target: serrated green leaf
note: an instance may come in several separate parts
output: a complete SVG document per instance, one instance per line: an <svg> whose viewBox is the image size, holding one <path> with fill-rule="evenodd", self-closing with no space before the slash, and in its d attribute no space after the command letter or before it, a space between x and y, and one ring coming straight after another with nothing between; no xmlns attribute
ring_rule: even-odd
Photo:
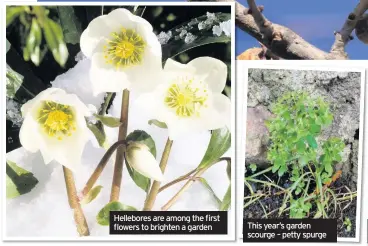
<svg viewBox="0 0 368 246"><path fill-rule="evenodd" d="M149 149L153 156L156 157L156 148L155 143L151 136L147 133L145 131L139 130L135 130L127 136L126 140L129 142L130 141L138 142L146 145ZM144 190L146 192L148 192L151 184L151 180L133 169L128 162L127 169L130 176L137 186Z"/></svg>
<svg viewBox="0 0 368 246"><path fill-rule="evenodd" d="M94 115L102 124L111 128L119 127L122 123L121 123L119 118L112 117L110 116L106 116L95 114Z"/></svg>
<svg viewBox="0 0 368 246"><path fill-rule="evenodd" d="M37 178L34 177L33 173L30 172L20 167L15 163L11 161L7 160L6 167L6 195L7 199L11 199L27 193L31 191L37 184L38 182Z"/></svg>
<svg viewBox="0 0 368 246"><path fill-rule="evenodd" d="M159 121L155 119L151 119L153 120L149 120L148 123L150 125L154 125L160 128L162 128L166 129L167 127L166 123L164 122Z"/></svg>
<svg viewBox="0 0 368 246"><path fill-rule="evenodd" d="M199 181L205 186L212 196L216 202L217 205L220 210L222 203L222 202L215 193L214 191L208 183L206 179L201 177L200 179L199 177Z"/></svg>
<svg viewBox="0 0 368 246"><path fill-rule="evenodd" d="M48 18L47 17L43 24L43 29L44 35L47 45L52 53L55 60L58 62L60 66L64 67L69 55L68 50L64 41L63 34L63 32L59 24Z"/></svg>
<svg viewBox="0 0 368 246"><path fill-rule="evenodd" d="M219 210L222 211L226 211L230 208L231 202L231 186L230 184L225 194L223 199Z"/></svg>
<svg viewBox="0 0 368 246"><path fill-rule="evenodd" d="M117 201L113 201L113 202L108 203L105 207L101 209L97 215L96 219L99 224L105 226L109 225L110 213L110 211L137 211L137 209L131 206L123 204L122 203Z"/></svg>
<svg viewBox="0 0 368 246"><path fill-rule="evenodd" d="M59 17L60 24L62 28L65 42L67 43L74 44L78 44L80 41L80 37L82 33L83 32L81 23L78 18L75 12L75 10L73 6L58 6L57 9Z"/></svg>
<svg viewBox="0 0 368 246"><path fill-rule="evenodd" d="M225 128L218 129L213 131L211 137L210 141L207 148L206 152L198 167L200 169L212 164L225 154L226 151L230 148L231 144L231 134L228 128L224 127Z"/></svg>
<svg viewBox="0 0 368 246"><path fill-rule="evenodd" d="M93 201L98 195L103 187L104 186L98 185L100 186L97 186L91 189L88 193L80 202L80 204L84 205L89 203Z"/></svg>
<svg viewBox="0 0 368 246"><path fill-rule="evenodd" d="M173 37L165 44L162 47L163 55L162 53L163 63L169 58L171 58L181 53L193 48L204 45L214 43L226 43L231 41L231 37L229 37L223 34L221 36L217 36L213 34L212 27L208 29L198 30L198 23L191 25L189 32L196 37L193 42L185 42L184 39L179 38L175 38L175 36L179 37L180 34L183 27L188 27L188 23L194 23L195 19L199 22L207 20L207 15L203 15L177 26L169 31L171 32ZM226 21L231 19L231 14L227 13L215 13L219 23L220 22Z"/></svg>
<svg viewBox="0 0 368 246"><path fill-rule="evenodd" d="M6 76L6 89L7 97L12 99L16 99L16 94L19 89L22 85L23 81L23 76L13 70L7 65Z"/></svg>

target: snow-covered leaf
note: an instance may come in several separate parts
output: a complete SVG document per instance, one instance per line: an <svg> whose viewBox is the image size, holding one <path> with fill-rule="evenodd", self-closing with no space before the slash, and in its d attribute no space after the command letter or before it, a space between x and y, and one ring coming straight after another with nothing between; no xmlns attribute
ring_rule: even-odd
<svg viewBox="0 0 368 246"><path fill-rule="evenodd" d="M98 195L103 187L104 186L98 185L100 186L97 186L91 189L88 193L80 202L80 204L84 205L89 203L93 201Z"/></svg>
<svg viewBox="0 0 368 246"><path fill-rule="evenodd" d="M113 201L113 202L108 203L105 207L100 210L96 218L98 223L101 225L105 226L109 225L110 213L110 211L137 211L137 209L131 206L123 204L117 201Z"/></svg>
<svg viewBox="0 0 368 246"><path fill-rule="evenodd" d="M156 157L156 148L155 143L151 136L144 131L139 130L135 130L127 136L126 140L128 141L132 141L141 143L146 145L149 149L152 154L152 155ZM139 173L131 167L129 163L127 163L127 169L130 176L137 186L144 190L147 193L149 189L151 184L151 180L148 178Z"/></svg>
<svg viewBox="0 0 368 246"><path fill-rule="evenodd" d="M109 116L104 116L96 114L94 116L99 120L101 121L103 125L113 128L118 127L121 125L120 119L118 118L113 117Z"/></svg>
<svg viewBox="0 0 368 246"><path fill-rule="evenodd" d="M76 14L73 6L58 6L57 9L58 11L60 24L62 28L64 36L64 39L66 43L74 44L78 44L80 40L80 37L82 33L82 27L81 23Z"/></svg>
<svg viewBox="0 0 368 246"><path fill-rule="evenodd" d="M11 161L7 160L6 167L6 197L9 199L14 198L27 193L29 192L37 185L38 181L31 172L28 171L20 167L15 163Z"/></svg>
<svg viewBox="0 0 368 246"><path fill-rule="evenodd" d="M226 21L231 19L231 14L227 13L216 13L213 15L217 18L212 21L208 18L208 14L199 17L191 20L180 25L166 32L171 35L163 40L166 41L162 43L163 61L164 62L168 59L180 54L181 53L193 48L204 45L214 43L226 43L231 41L230 37L224 34L219 36L215 35L212 30L212 26L221 22ZM207 26L200 30L198 24L207 22Z"/></svg>
<svg viewBox="0 0 368 246"><path fill-rule="evenodd" d="M230 148L231 144L231 134L228 128L224 127L225 128L218 129L213 131L211 137L210 141L205 154L201 162L198 167L200 169L205 167L214 163Z"/></svg>

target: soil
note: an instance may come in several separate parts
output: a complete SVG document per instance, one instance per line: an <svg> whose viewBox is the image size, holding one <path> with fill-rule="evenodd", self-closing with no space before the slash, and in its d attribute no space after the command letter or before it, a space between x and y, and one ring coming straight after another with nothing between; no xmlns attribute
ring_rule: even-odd
<svg viewBox="0 0 368 246"><path fill-rule="evenodd" d="M264 193L267 192L272 195L258 200L259 202L255 202L244 209L244 219L253 219L264 218L265 210L268 213L274 210L276 211L268 215L268 218L278 219L289 218L288 210L279 216L278 214L278 210L281 206L283 202L284 196L275 194L281 190L275 188L271 188L260 183L250 183L254 193L260 192ZM356 198L355 198L344 203L337 207L336 211L331 207L327 213L331 219L336 218L337 220L337 233L338 237L355 237L356 227ZM336 194L349 191L345 187L352 187L352 175L346 174L341 176L338 180L331 184L330 188L334 190ZM278 185L285 188L289 187L291 184L289 177L285 177L285 175L280 179L277 174L270 172L266 174L268 178L262 175L258 176L257 179L267 181L273 180ZM348 232L344 223L345 218L349 218L351 222L351 230ZM309 218L313 218L316 210L316 206L313 206L309 215ZM245 185L244 194L245 197L250 195L249 188ZM314 187L310 187L310 193L313 193ZM263 171L261 170L257 170L256 172ZM263 206L263 209L260 204L260 202ZM293 197L297 199L297 196Z"/></svg>

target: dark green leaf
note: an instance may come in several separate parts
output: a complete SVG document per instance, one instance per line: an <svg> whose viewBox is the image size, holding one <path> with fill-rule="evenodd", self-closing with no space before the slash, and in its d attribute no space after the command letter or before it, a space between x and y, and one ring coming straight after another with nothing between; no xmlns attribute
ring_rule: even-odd
<svg viewBox="0 0 368 246"><path fill-rule="evenodd" d="M152 155L156 157L156 148L155 143L151 136L144 131L139 130L135 130L127 136L126 140L128 141L132 141L137 142L144 144L149 148ZM151 184L151 180L138 172L131 168L130 164L128 162L127 169L130 176L137 186L144 190L146 192L148 192Z"/></svg>
<svg viewBox="0 0 368 246"><path fill-rule="evenodd" d="M126 139L128 142L131 141L138 142L146 145L149 149L153 156L156 157L156 148L155 143L153 139L149 134L142 130L135 130L128 135Z"/></svg>
<svg viewBox="0 0 368 246"><path fill-rule="evenodd" d="M149 125L153 125L152 124L160 128L167 128L167 126L165 122L162 122L155 119L151 119L153 120L149 120L148 123Z"/></svg>
<svg viewBox="0 0 368 246"><path fill-rule="evenodd" d="M74 44L78 44L80 41L80 37L83 31L82 26L75 12L75 10L73 6L58 6L57 8L59 16L60 24L62 28L64 36L64 39L66 43Z"/></svg>
<svg viewBox="0 0 368 246"><path fill-rule="evenodd" d="M109 225L110 211L137 211L137 209L131 206L126 205L121 203L117 201L113 201L113 202L108 203L105 207L100 210L96 218L98 223L101 225L105 226Z"/></svg>
<svg viewBox="0 0 368 246"><path fill-rule="evenodd" d="M89 203L95 199L98 195L103 187L100 185L98 186L97 186L90 190L86 196L80 201L80 204L84 205Z"/></svg>
<svg viewBox="0 0 368 246"><path fill-rule="evenodd" d="M231 37L229 37L223 34L221 36L217 36L213 34L212 27L208 29L204 30L198 30L198 23L193 25L188 23L194 23L195 19L193 19L174 28L170 30L173 36L166 44L162 45L163 57L163 63L169 58L171 58L181 53L193 48L204 45L214 43L226 43L231 41ZM179 38L182 28L189 29L191 29L187 31L196 37L193 42L185 43L183 35L182 38ZM225 13L215 13L215 14L219 21L226 21L231 19L231 14ZM197 22L201 22L207 19L207 15L196 18ZM187 26L190 25L190 27Z"/></svg>
<svg viewBox="0 0 368 246"><path fill-rule="evenodd" d="M231 202L231 185L229 185L229 186L226 193L225 194L220 207L220 211L226 211L230 208Z"/></svg>
<svg viewBox="0 0 368 246"><path fill-rule="evenodd" d="M18 166L14 162L7 160L6 167L6 197L9 199L14 198L27 193L29 192L37 185L38 181L31 172L28 171Z"/></svg>
<svg viewBox="0 0 368 246"><path fill-rule="evenodd" d="M309 146L314 149L316 149L318 146L316 141L314 137L310 135L309 134L306 138L306 142L307 141Z"/></svg>
<svg viewBox="0 0 368 246"><path fill-rule="evenodd" d="M22 85L23 81L23 76L19 74L13 70L8 66L7 65L6 76L6 89L7 97L12 99L16 99L16 94L18 90Z"/></svg>
<svg viewBox="0 0 368 246"><path fill-rule="evenodd" d="M224 127L225 128L218 129L213 131L211 137L210 141L205 154L198 167L200 169L205 167L214 163L230 148L231 144L231 134L228 128Z"/></svg>
<svg viewBox="0 0 368 246"><path fill-rule="evenodd" d="M93 115L104 125L112 128L119 127L121 124L120 119L118 118L113 117L109 116L104 116L96 114Z"/></svg>
<svg viewBox="0 0 368 246"><path fill-rule="evenodd" d="M59 65L63 67L65 64L67 60L69 54L65 43L63 37L63 33L61 27L57 23L52 20L48 18L44 21L43 25L44 37L45 35L46 42L53 55L55 60L59 63Z"/></svg>

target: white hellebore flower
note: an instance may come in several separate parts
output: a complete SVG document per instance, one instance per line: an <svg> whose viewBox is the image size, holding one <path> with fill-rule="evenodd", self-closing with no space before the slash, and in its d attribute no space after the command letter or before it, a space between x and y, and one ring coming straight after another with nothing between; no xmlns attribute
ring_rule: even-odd
<svg viewBox="0 0 368 246"><path fill-rule="evenodd" d="M168 58L164 68L162 82L153 92L142 94L137 100L138 105L152 114L152 118L166 123L168 130L170 139L174 140L178 137L193 132L197 132L216 129L226 126L230 126L231 110L231 103L229 98L221 94L226 84L227 74L227 68L226 64L217 59L209 57L201 57L193 60L185 65Z"/></svg>
<svg viewBox="0 0 368 246"><path fill-rule="evenodd" d="M163 179L163 175L158 163L155 158L151 153L146 145L136 142L132 142L128 144L126 151L126 158L127 162L131 167L144 176L157 181L161 182Z"/></svg>
<svg viewBox="0 0 368 246"><path fill-rule="evenodd" d="M133 15L128 9L119 8L106 15L99 16L90 22L86 30L82 33L80 43L82 52L92 61L90 72L90 77L95 95L104 92L118 92L124 89L135 89L148 91L152 89L156 86L153 76L158 72L162 70L162 56L161 45L153 31L151 24L141 17Z"/></svg>
<svg viewBox="0 0 368 246"><path fill-rule="evenodd" d="M21 110L24 121L20 130L20 141L22 145L27 151L34 152L40 151L43 157L45 164L49 164L53 159L66 167L72 170L81 162L82 153L86 143L89 139L90 134L85 121L85 116L90 116L88 107L84 105L76 95L72 94L67 94L64 90L56 88L49 88L40 93L34 98L30 100L22 106Z"/></svg>

